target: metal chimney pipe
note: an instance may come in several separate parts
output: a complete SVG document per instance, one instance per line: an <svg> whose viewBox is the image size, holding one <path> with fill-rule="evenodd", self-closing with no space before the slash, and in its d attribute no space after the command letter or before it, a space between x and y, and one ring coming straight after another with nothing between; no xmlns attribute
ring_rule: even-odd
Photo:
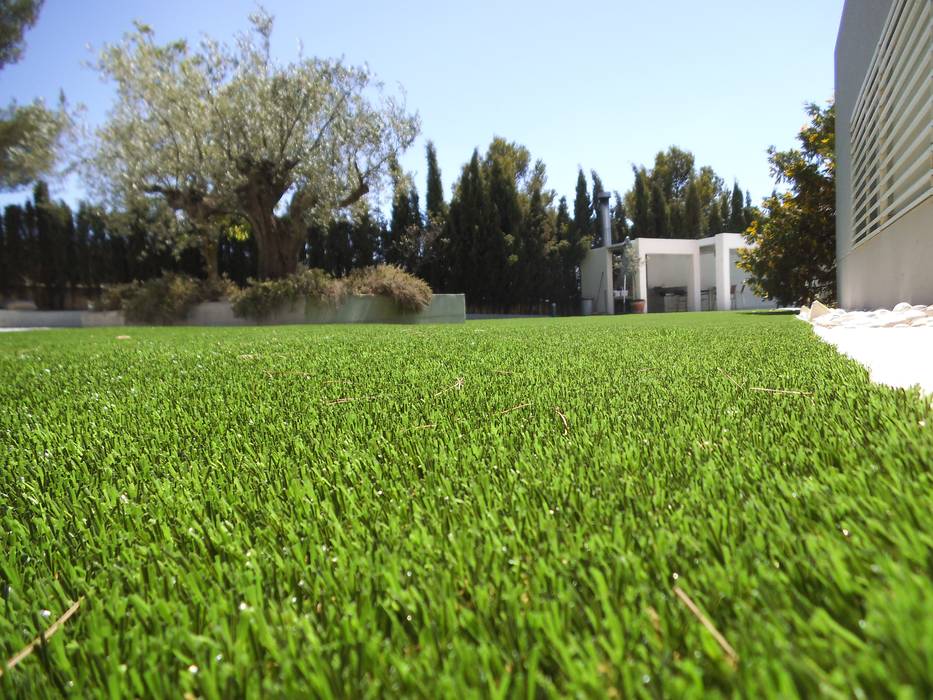
<svg viewBox="0 0 933 700"><path fill-rule="evenodd" d="M598 204L598 214L604 247L609 247L612 243L612 238L609 205L611 195L607 192L599 192L596 196Z"/></svg>

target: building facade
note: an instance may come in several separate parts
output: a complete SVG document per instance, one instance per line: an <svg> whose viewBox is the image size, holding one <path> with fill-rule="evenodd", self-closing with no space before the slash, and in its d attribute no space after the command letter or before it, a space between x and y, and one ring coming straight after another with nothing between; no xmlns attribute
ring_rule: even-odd
<svg viewBox="0 0 933 700"><path fill-rule="evenodd" d="M901 302L933 304L933 0L846 0L835 50L837 206L837 280L840 306L850 309L888 307Z"/></svg>
<svg viewBox="0 0 933 700"><path fill-rule="evenodd" d="M773 309L777 304L755 295L748 281L748 274L737 266L738 250L752 246L740 233L723 233L701 239L676 239L638 238L589 250L581 266L581 292L591 312L598 314L614 314L622 297L644 301L644 312ZM632 264L623 264L627 258Z"/></svg>

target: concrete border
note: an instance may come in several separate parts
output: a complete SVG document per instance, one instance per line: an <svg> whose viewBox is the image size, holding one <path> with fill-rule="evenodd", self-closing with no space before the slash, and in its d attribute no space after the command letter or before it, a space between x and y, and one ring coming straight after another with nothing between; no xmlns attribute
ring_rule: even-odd
<svg viewBox="0 0 933 700"><path fill-rule="evenodd" d="M337 308L313 301L297 302L260 321L235 317L230 302L224 301L203 303L194 307L187 318L177 325L196 326L235 326L333 323L337 324L358 323L433 324L464 323L465 319L465 298L463 294L435 294L428 308L419 312L401 311L389 298L373 296L350 296ZM0 328L73 328L127 325L122 313L117 311L26 311L0 310Z"/></svg>
<svg viewBox="0 0 933 700"><path fill-rule="evenodd" d="M116 311L76 311L0 310L0 327L5 328L73 328L107 326L120 326L125 325L122 312Z"/></svg>

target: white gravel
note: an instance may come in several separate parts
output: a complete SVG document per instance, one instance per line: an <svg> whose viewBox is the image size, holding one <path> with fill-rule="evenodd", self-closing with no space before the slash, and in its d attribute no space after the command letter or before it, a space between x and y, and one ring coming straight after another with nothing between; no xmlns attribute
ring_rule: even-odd
<svg viewBox="0 0 933 700"><path fill-rule="evenodd" d="M922 392L933 395L933 306L899 304L891 310L882 309L866 312L847 312L841 309L829 309L817 302L812 309L802 308L799 318L811 323L815 332L820 338L836 347L838 351L859 362L869 370L872 381L894 387L907 388L918 386Z"/></svg>

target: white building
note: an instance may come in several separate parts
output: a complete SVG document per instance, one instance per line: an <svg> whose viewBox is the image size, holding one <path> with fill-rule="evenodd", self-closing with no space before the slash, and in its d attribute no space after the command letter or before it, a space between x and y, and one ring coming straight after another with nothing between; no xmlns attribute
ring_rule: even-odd
<svg viewBox="0 0 933 700"><path fill-rule="evenodd" d="M933 0L846 0L835 50L837 193L837 279L840 305L845 308L889 307L898 302L933 304Z"/></svg>
<svg viewBox="0 0 933 700"><path fill-rule="evenodd" d="M747 282L747 274L737 267L738 249L750 246L743 236L737 233L724 233L701 239L676 239L638 238L626 243L607 245L590 250L581 266L581 289L583 298L592 300L592 313L613 315L618 299L626 292L629 299L645 300L645 312L750 309L775 308L775 303L755 296ZM627 257L635 262L632 279L623 268L614 270L614 258Z"/></svg>

